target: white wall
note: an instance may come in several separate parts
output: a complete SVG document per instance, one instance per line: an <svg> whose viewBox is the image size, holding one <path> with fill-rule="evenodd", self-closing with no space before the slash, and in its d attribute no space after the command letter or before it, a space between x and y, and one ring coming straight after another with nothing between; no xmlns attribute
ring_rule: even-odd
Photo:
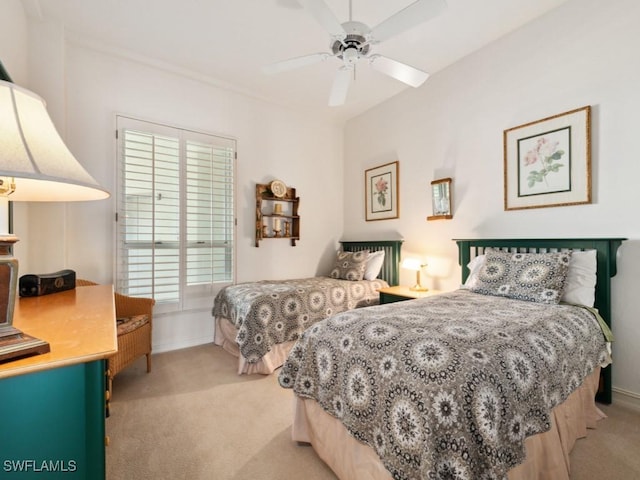
<svg viewBox="0 0 640 480"><path fill-rule="evenodd" d="M454 238L497 237L554 237L617 236L630 238L620 248L618 274L613 280L613 328L615 333L613 383L620 399L640 402L640 299L634 279L640 275L640 222L637 211L640 197L636 179L640 178L640 144L637 140L640 108L640 59L638 55L640 4L637 0L571 0L556 10L431 77L420 89L408 91L349 122L345 133L345 235L355 237L392 235L399 232L405 240L403 251L446 258L452 267L447 278L427 282L432 288L455 289L458 285L460 275ZM592 157L593 203L589 205L512 211L503 210L503 130L586 105L592 105ZM363 170L394 160L400 161L400 219L370 222L364 220ZM453 220L424 221L431 214L430 181L444 177L453 177ZM414 279L410 272L403 272L402 283L409 284Z"/></svg>
<svg viewBox="0 0 640 480"><path fill-rule="evenodd" d="M14 83L25 86L28 78L28 25L20 0L5 0L0 6L0 60ZM27 210L26 204L18 204L13 206L14 210L14 232L18 229L25 233L27 226L21 220ZM24 242L19 241L14 247L14 255L20 259L24 250ZM20 261L19 274L26 271L24 263Z"/></svg>
<svg viewBox="0 0 640 480"><path fill-rule="evenodd" d="M309 276L328 268L329 258L342 234L342 193L342 176L343 132L341 126L217 87L213 83L144 59L133 58L126 52L112 52L101 46L90 45L81 39L68 37L60 26L30 18L27 29L28 49L22 41L11 45L12 59L30 58L28 86L49 101L51 115L71 151L100 184L113 193L107 201L54 205L28 205L15 230L20 239L21 273L44 273L64 268L74 269L79 277L110 284L113 279L116 151L115 146L115 114L120 113L182 127L235 137L238 143L237 196L237 281L269 278L291 278ZM296 188L300 197L301 239L294 248L285 240L265 240L258 249L254 245L255 206L255 182L265 183L275 177ZM213 322L209 307L205 310L187 312L182 315L158 315L154 317L154 350L158 352L213 341ZM24 23L24 15L18 1L12 9L0 8L0 16Z"/></svg>
<svg viewBox="0 0 640 480"><path fill-rule="evenodd" d="M26 17L20 0L3 0L0 10L0 59L8 72L14 83L19 84L24 84L28 77L28 27Z"/></svg>

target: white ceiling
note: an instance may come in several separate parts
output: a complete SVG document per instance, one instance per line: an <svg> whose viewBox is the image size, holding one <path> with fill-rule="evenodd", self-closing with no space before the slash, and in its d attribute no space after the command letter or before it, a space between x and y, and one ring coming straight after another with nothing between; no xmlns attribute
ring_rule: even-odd
<svg viewBox="0 0 640 480"><path fill-rule="evenodd" d="M345 105L338 107L327 107L328 96L339 61L333 58L318 64L271 76L261 73L262 66L285 59L329 50L329 36L296 0L22 0L28 14L40 19L61 22L70 38L100 49L141 60L269 101L314 113L325 114L338 120L351 118L410 87L373 70L365 63L359 62ZM447 9L439 16L373 47L373 51L433 74L463 57L565 2L567 0L447 0ZM413 0L352 0L353 19L372 27L413 2ZM325 0L341 22L349 20L349 0Z"/></svg>

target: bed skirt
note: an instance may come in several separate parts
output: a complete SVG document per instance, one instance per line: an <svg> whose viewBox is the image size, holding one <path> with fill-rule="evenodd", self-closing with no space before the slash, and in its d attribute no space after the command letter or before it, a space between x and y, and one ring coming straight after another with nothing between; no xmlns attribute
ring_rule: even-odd
<svg viewBox="0 0 640 480"><path fill-rule="evenodd" d="M600 368L597 368L567 400L552 410L552 425L549 431L529 437L525 441L527 455L524 462L510 470L508 476L509 480L569 480L570 466L569 455L577 439L587 436L587 428L595 428L596 422L607 416L596 407L595 394L598 388ZM391 480L391 475L385 468L372 448L356 440L337 419L327 413L313 400L296 397L292 439L297 442L310 443L318 454L340 479Z"/></svg>
<svg viewBox="0 0 640 480"><path fill-rule="evenodd" d="M222 347L224 350L238 358L238 374L258 374L269 375L284 364L289 353L296 341L286 342L282 344L274 345L270 351L260 360L254 363L249 363L240 353L239 346L235 340L237 333L237 329L231 322L224 318L215 317L215 326L214 343Z"/></svg>

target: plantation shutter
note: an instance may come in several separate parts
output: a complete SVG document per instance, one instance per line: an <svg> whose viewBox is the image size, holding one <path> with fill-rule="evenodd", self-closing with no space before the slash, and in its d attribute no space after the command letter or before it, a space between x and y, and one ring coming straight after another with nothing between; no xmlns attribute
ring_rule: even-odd
<svg viewBox="0 0 640 480"><path fill-rule="evenodd" d="M155 298L159 305L172 305L166 310L195 308L210 304L213 292L233 282L235 221L234 204L235 140L136 120L117 116L119 160L116 285L117 290L128 295Z"/></svg>

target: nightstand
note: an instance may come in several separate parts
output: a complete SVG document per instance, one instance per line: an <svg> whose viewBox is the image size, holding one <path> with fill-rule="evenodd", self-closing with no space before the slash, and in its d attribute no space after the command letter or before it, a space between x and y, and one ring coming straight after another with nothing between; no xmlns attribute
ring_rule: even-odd
<svg viewBox="0 0 640 480"><path fill-rule="evenodd" d="M443 292L438 290L418 291L412 290L406 286L394 286L385 288L379 289L380 299L380 304L385 304L402 301L421 298L439 294Z"/></svg>

